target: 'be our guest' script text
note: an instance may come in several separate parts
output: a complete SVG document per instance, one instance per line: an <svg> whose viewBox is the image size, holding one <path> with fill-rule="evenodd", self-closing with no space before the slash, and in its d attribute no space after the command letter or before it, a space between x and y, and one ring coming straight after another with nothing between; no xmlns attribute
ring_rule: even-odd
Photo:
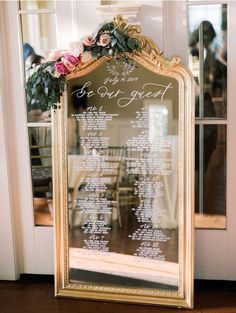
<svg viewBox="0 0 236 313"><path fill-rule="evenodd" d="M76 97L81 98L85 96L89 98L95 96L99 96L102 98L117 99L117 105L120 107L126 107L134 101L143 99L148 98L157 98L163 101L166 94L169 89L173 88L171 82L167 85L158 84L150 82L151 83L146 83L142 86L141 90L133 90L129 93L120 89L110 91L107 86L103 85L98 87L97 90L91 90L91 81L88 81L82 86L76 90L71 93L71 95L75 95Z"/></svg>

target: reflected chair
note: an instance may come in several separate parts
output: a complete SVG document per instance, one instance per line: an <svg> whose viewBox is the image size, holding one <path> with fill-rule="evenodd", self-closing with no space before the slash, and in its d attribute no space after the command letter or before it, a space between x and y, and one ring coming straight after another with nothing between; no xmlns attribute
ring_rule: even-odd
<svg viewBox="0 0 236 313"><path fill-rule="evenodd" d="M70 213L70 227L73 229L76 225L76 220L79 215L77 213L81 213L78 224L80 227L85 221L86 217L86 213L82 212L82 208L84 199L89 195L87 194L94 192L98 197L102 197L108 200L108 206L112 208L111 216L114 208L116 210L118 222L120 227L122 226L120 209L119 194L120 173L121 161L120 157L105 155L105 160L103 166L106 166L101 171L100 167L94 170L93 172L96 176L98 180L96 189L90 189L86 186L89 184L89 179L88 174L91 174L91 171L87 171L87 174L74 180L74 182L78 182L73 187L70 183L68 190L68 206ZM78 154L77 157L78 159L82 159L84 157Z"/></svg>
<svg viewBox="0 0 236 313"><path fill-rule="evenodd" d="M105 187L106 188L105 193L104 192L106 198L110 201L112 209L115 208L116 210L119 226L120 227L122 227L121 215L120 206L119 191L120 179L121 161L120 157L108 157L110 158L106 161L108 165L109 169L109 171L104 171L101 173L101 177L106 180Z"/></svg>

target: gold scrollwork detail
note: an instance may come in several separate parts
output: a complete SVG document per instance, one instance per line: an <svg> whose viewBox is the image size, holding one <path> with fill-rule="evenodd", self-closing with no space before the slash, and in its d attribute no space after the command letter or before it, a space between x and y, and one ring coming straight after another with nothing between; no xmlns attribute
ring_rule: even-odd
<svg viewBox="0 0 236 313"><path fill-rule="evenodd" d="M126 20L123 19L122 15L117 15L114 19L114 24L118 29L122 30L126 28L127 28L128 35L131 37L134 37L134 34L138 34L141 33L141 29L140 25L129 25Z"/></svg>
<svg viewBox="0 0 236 313"><path fill-rule="evenodd" d="M141 35L141 29L140 25L129 25L126 20L123 19L122 15L117 15L114 19L114 23L118 29L125 29L126 27L129 36L135 38L139 39L141 43L141 51L135 51L135 54L143 58L148 62L154 65L156 65L160 68L165 67L171 67L180 64L181 59L179 57L175 56L170 60L166 59L163 55L163 52L152 39L146 36Z"/></svg>

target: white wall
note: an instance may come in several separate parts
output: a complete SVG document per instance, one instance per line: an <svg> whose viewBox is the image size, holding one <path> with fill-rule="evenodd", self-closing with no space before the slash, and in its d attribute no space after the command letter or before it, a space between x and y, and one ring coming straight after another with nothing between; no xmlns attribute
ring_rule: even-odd
<svg viewBox="0 0 236 313"><path fill-rule="evenodd" d="M79 0L77 1L61 1L57 3L57 7L58 21L57 25L58 31L58 38L59 48L63 49L67 48L70 42L74 40L78 40L86 34L90 34L96 31L101 23L108 19L105 14L100 11L102 7L100 4L100 0ZM163 48L163 27L162 8L163 6L162 1L149 1L141 0L139 1L133 1L134 5L140 5L140 9L137 12L136 18L133 23L140 23L142 29L142 33L152 38L162 50ZM122 11L119 7L114 9L114 16ZM126 6L124 1L120 1L119 6ZM130 5L132 2L125 1Z"/></svg>

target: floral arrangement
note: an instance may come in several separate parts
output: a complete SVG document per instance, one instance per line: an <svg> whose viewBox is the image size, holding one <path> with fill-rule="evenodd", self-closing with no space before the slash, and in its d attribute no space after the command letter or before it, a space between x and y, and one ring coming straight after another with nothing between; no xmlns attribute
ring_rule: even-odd
<svg viewBox="0 0 236 313"><path fill-rule="evenodd" d="M86 36L80 40L70 43L68 51L51 50L48 57L48 61L36 66L32 69L29 77L26 83L26 91L28 107L29 109L38 108L45 110L49 109L59 102L64 88L65 76L79 68L87 63L104 56L108 57L123 58L127 63L128 59L125 53L133 53L141 49L141 41L131 35L135 32L130 31L130 28L125 22L117 24L116 19L112 22L106 23L102 25L96 34Z"/></svg>

